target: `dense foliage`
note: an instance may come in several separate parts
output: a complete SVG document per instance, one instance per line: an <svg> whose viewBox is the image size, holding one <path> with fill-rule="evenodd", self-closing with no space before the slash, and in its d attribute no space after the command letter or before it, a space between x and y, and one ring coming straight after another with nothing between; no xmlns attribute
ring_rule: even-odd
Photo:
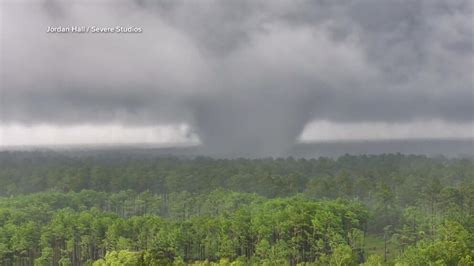
<svg viewBox="0 0 474 266"><path fill-rule="evenodd" d="M472 265L474 260L474 162L470 159L431 158L396 154L372 156L344 156L337 159L232 159L158 157L116 152L88 156L51 152L0 152L0 261L6 265L173 265L195 264L246 265L250 264L363 265Z"/></svg>

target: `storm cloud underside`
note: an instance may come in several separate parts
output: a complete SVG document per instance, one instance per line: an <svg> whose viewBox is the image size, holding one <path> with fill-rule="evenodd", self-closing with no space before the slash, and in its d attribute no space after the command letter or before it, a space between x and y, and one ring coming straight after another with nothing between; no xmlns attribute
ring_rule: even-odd
<svg viewBox="0 0 474 266"><path fill-rule="evenodd" d="M45 1L25 0L0 2L1 13L0 56L1 100L0 123L71 125L115 123L133 126L146 126L188 123L211 153L277 154L291 146L308 122L315 120L358 123L377 122L391 123L431 120L472 123L474 119L473 70L474 58L472 16L473 1L396 1L175 1ZM48 26L77 26L138 26L144 28L141 34L45 34Z"/></svg>

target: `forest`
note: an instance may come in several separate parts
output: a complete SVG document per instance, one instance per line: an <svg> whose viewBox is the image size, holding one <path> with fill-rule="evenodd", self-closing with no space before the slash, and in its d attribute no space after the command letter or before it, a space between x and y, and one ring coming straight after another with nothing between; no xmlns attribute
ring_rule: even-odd
<svg viewBox="0 0 474 266"><path fill-rule="evenodd" d="M2 265L297 265L474 265L474 159L394 154L370 155L345 155L338 158L299 159L294 158L236 159L220 159L201 157L154 156L115 151L87 155L53 151L2 151L0 155L0 260Z"/></svg>

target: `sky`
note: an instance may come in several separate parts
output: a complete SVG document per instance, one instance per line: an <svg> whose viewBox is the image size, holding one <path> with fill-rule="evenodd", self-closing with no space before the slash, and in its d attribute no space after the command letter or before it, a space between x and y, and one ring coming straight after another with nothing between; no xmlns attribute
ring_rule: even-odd
<svg viewBox="0 0 474 266"><path fill-rule="evenodd" d="M211 151L240 151L260 154L277 154L300 141L343 139L467 138L474 137L474 66L473 0L354 0L235 1L107 0L0 0L0 145L108 143L201 143ZM47 33L48 27L74 27L141 28L138 33Z"/></svg>

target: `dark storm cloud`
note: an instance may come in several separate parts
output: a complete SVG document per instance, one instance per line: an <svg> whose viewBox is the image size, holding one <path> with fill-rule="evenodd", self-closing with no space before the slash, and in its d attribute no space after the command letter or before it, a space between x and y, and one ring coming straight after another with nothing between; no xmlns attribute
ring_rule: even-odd
<svg viewBox="0 0 474 266"><path fill-rule="evenodd" d="M125 1L97 1L22 0L1 2L1 101L0 118L3 123L50 123L59 125L85 123L114 123L149 125L183 122L191 124L209 149L226 152L231 151L266 154L275 154L291 145L309 120L320 119L335 121L368 122L372 121L395 122L432 119L471 123L474 118L473 79L473 1L437 0L415 1L397 0L323 1L155 1L147 0ZM138 34L45 34L47 26L71 26L75 25L96 26L130 25L143 27L144 33Z"/></svg>

